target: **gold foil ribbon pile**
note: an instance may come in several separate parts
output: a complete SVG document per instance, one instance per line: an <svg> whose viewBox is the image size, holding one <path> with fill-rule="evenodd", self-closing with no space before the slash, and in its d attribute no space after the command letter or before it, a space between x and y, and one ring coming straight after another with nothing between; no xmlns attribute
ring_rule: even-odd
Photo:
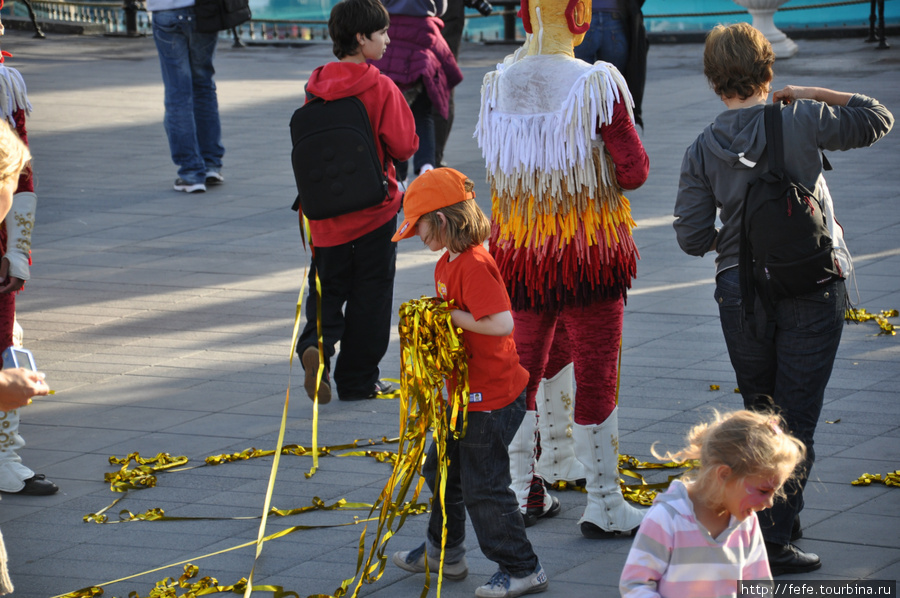
<svg viewBox="0 0 900 598"><path fill-rule="evenodd" d="M878 335L896 335L896 331L893 324L889 323L887 318L896 318L900 313L897 309L881 310L880 314L869 313L866 309L862 308L857 309L851 308L846 310L845 315L845 320L860 323L875 319L881 330Z"/></svg>
<svg viewBox="0 0 900 598"><path fill-rule="evenodd" d="M651 506L659 491L666 490L672 481L684 475L686 471L681 472L667 476L666 482L648 483L639 471L646 470L669 469L691 469L700 465L698 460L690 460L678 462L653 463L639 460L632 456L625 454L620 454L618 458L618 467L620 475L638 480L637 484L628 484L621 480L619 482L624 498L634 503L646 506ZM571 481L557 481L550 486L555 490L564 491L569 490L587 492L586 488Z"/></svg>
<svg viewBox="0 0 900 598"><path fill-rule="evenodd" d="M894 470L896 471L885 473L883 478L881 474L873 474L865 473L856 480L852 481L851 484L854 485L867 486L874 482L877 483L881 483L889 487L896 487L900 488L900 470Z"/></svg>

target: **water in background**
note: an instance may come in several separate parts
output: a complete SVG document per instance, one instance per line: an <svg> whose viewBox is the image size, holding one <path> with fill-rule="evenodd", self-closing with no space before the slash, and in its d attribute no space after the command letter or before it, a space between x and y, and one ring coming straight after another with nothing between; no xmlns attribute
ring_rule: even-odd
<svg viewBox="0 0 900 598"><path fill-rule="evenodd" d="M741 7L730 0L646 0L643 9L647 29L652 32L681 31L706 31L718 23L751 22L751 18ZM775 25L781 28L810 28L856 26L869 26L870 3L822 8L795 9L796 7L834 4L836 0L790 0L775 14ZM337 0L251 0L250 4L255 18L260 19L280 19L326 21L332 7ZM467 14L476 17L467 19L466 33L474 39L497 39L502 36L503 18L497 14L483 19L473 9L466 9ZM900 0L885 0L885 19L888 24L900 24ZM709 13L735 12L739 14L715 15ZM519 36L525 36L519 24ZM494 7L498 12L502 7Z"/></svg>

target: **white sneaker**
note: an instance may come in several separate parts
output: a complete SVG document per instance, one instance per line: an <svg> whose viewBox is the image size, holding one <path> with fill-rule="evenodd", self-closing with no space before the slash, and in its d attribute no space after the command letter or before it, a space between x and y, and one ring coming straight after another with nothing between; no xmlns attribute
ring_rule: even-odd
<svg viewBox="0 0 900 598"><path fill-rule="evenodd" d="M423 545L416 549L409 551L395 552L392 557L392 562L400 568L413 573L421 573L425 572L425 554ZM464 556L460 561L453 563L444 562L443 578L456 581L466 579L468 572L467 562ZM437 574L440 566L439 559L428 555L428 568L431 574Z"/></svg>
<svg viewBox="0 0 900 598"><path fill-rule="evenodd" d="M476 589L475 594L478 598L512 598L526 594L545 592L549 584L548 579L540 563L536 570L530 575L520 578L511 577L509 574L499 571L484 585Z"/></svg>

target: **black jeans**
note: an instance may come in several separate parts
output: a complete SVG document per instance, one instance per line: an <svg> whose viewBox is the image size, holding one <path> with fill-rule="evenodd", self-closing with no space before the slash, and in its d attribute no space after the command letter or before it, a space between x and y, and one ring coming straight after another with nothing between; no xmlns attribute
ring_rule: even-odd
<svg viewBox="0 0 900 598"><path fill-rule="evenodd" d="M318 347L317 318L316 273L318 272L322 289L322 332L327 372L337 342L341 342L341 350L335 365L333 378L339 395L343 398L361 398L371 395L379 375L378 365L389 347L393 286L395 274L396 244L390 240L398 225L395 217L380 227L348 243L331 247L315 247L309 274L309 289L305 311L307 322L298 340L297 353L301 356L306 347Z"/></svg>
<svg viewBox="0 0 900 598"><path fill-rule="evenodd" d="M818 292L779 301L776 305L776 331L774 340L759 339L749 330L742 313L738 268L733 268L718 274L715 294L726 344L745 406L751 408L754 394L771 395L789 431L806 445L808 458L801 464L802 472L784 487L788 498L777 500L773 507L758 514L765 541L783 545L788 544L794 517L803 509L803 490L815 458L813 437L823 404L825 388L830 377L843 329L846 292L844 281L836 281ZM757 301L757 313L764 312Z"/></svg>
<svg viewBox="0 0 900 598"><path fill-rule="evenodd" d="M470 516L481 550L485 557L497 563L500 569L513 577L524 577L534 572L538 565L538 559L526 534L523 519L514 493L509 487L511 482L508 448L525 415L525 392L503 409L484 412L468 412L466 436L459 440L447 439L446 454L449 461L445 493L445 507L447 518L446 562L458 562L464 554L466 511ZM437 547L441 545L443 515L438 496L437 448L432 442L422 472L434 497L427 535L430 544Z"/></svg>

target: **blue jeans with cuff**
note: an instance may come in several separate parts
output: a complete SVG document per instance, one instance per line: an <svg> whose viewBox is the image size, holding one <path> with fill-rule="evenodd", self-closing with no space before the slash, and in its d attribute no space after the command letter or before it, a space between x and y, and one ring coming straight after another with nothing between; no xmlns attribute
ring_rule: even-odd
<svg viewBox="0 0 900 598"><path fill-rule="evenodd" d="M789 431L806 445L807 457L800 467L797 478L785 486L786 499L777 499L773 507L758 514L765 541L781 545L788 545L794 518L803 508L803 490L815 458L814 435L823 404L825 389L829 379L842 334L847 297L844 280L837 281L814 293L781 300L776 303L776 330L774 339L757 338L744 319L738 269L734 267L718 274L715 294L726 344L746 409L752 407L753 395L763 394L771 396ZM764 319L765 313L758 298L754 310Z"/></svg>
<svg viewBox="0 0 900 598"><path fill-rule="evenodd" d="M197 32L193 6L170 10L152 12L152 29L159 56L165 91L165 113L164 122L173 162L179 167L178 176L189 183L205 183L207 171L220 171L225 150L221 141L221 129L212 59L215 51L218 34Z"/></svg>
<svg viewBox="0 0 900 598"><path fill-rule="evenodd" d="M470 516L482 553L489 559L499 564L500 570L518 578L532 574L540 564L525 531L524 523L515 495L509 486L511 482L508 448L525 415L525 392L514 401L501 409L486 412L469 411L467 417L467 434L459 440L447 439L446 455L449 460L445 494L445 508L447 515L447 536L445 562L458 562L465 554L465 530L466 512ZM440 547L443 521L443 512L439 501L437 448L432 442L422 472L434 496L427 534L430 556L439 559L439 552L430 552L435 547Z"/></svg>

